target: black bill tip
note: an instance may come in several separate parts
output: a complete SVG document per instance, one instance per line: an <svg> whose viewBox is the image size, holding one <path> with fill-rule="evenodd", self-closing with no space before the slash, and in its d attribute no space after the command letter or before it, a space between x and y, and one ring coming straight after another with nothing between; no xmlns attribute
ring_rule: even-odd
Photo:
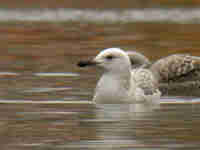
<svg viewBox="0 0 200 150"><path fill-rule="evenodd" d="M87 61L89 60L85 61L79 61L77 64L77 66L81 67L92 66L96 64L95 62L91 61Z"/></svg>

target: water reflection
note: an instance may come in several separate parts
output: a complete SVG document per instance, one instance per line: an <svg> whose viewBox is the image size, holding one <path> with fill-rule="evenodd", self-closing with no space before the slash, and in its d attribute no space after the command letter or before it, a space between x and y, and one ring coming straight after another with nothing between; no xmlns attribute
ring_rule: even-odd
<svg viewBox="0 0 200 150"><path fill-rule="evenodd" d="M161 104L161 107L150 111L140 112L133 114L128 113L126 107L121 105L116 106L108 105L101 105L101 107L87 103L38 103L16 103L7 103L5 102L0 104L1 129L0 136L8 135L3 139L6 141L3 145L10 148L16 147L19 149L31 149L35 148L40 149L81 149L94 149L96 150L111 149L115 148L121 150L134 148L135 149L176 149L194 149L199 147L199 122L200 105L184 104ZM98 115L96 114L103 109L103 115Z"/></svg>

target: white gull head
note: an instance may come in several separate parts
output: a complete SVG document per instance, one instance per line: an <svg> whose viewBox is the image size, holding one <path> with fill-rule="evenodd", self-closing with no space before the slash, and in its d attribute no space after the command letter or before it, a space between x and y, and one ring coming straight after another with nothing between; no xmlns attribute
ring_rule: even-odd
<svg viewBox="0 0 200 150"><path fill-rule="evenodd" d="M115 74L116 73L120 74L120 72L122 73L126 72L126 75L128 71L131 70L131 64L128 56L124 51L119 48L109 48L102 51L95 57L93 61L101 68L102 68L104 72L111 73Z"/></svg>

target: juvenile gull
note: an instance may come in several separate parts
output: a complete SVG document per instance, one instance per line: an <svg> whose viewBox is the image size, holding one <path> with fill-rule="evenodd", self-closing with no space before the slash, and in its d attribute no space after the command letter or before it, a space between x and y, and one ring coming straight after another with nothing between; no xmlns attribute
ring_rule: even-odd
<svg viewBox="0 0 200 150"><path fill-rule="evenodd" d="M124 51L119 48L109 48L100 52L94 59L86 61L80 61L78 64L79 67L92 66L96 66L103 70L103 74L97 84L94 96L93 101L100 104L119 104L144 103L148 103L152 104L157 102L161 94L157 87L158 85L156 79L150 70L143 68L136 69L132 69L130 60L128 54Z"/></svg>
<svg viewBox="0 0 200 150"><path fill-rule="evenodd" d="M187 91L191 91L191 89L199 89L200 85L200 57L188 55L189 54L175 54L164 57L158 60L151 64L148 60L148 58L143 55L134 51L131 51L127 53L132 61L132 59L134 60L135 55L142 55L140 58L139 63L141 65L137 65L137 68L145 66L147 68L153 72L156 77L159 81L159 88L162 92L163 94L167 94L171 93L175 94L185 90ZM181 94L188 95L189 93L192 95L196 95L196 94L195 90L191 92L185 92ZM131 65L134 67L134 64ZM134 62L137 63L139 62Z"/></svg>

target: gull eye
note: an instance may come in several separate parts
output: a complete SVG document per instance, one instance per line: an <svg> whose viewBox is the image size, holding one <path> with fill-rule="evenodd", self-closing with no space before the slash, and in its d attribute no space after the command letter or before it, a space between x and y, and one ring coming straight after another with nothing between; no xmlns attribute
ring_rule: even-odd
<svg viewBox="0 0 200 150"><path fill-rule="evenodd" d="M115 57L111 55L109 55L105 57L107 58L105 59L111 60Z"/></svg>

